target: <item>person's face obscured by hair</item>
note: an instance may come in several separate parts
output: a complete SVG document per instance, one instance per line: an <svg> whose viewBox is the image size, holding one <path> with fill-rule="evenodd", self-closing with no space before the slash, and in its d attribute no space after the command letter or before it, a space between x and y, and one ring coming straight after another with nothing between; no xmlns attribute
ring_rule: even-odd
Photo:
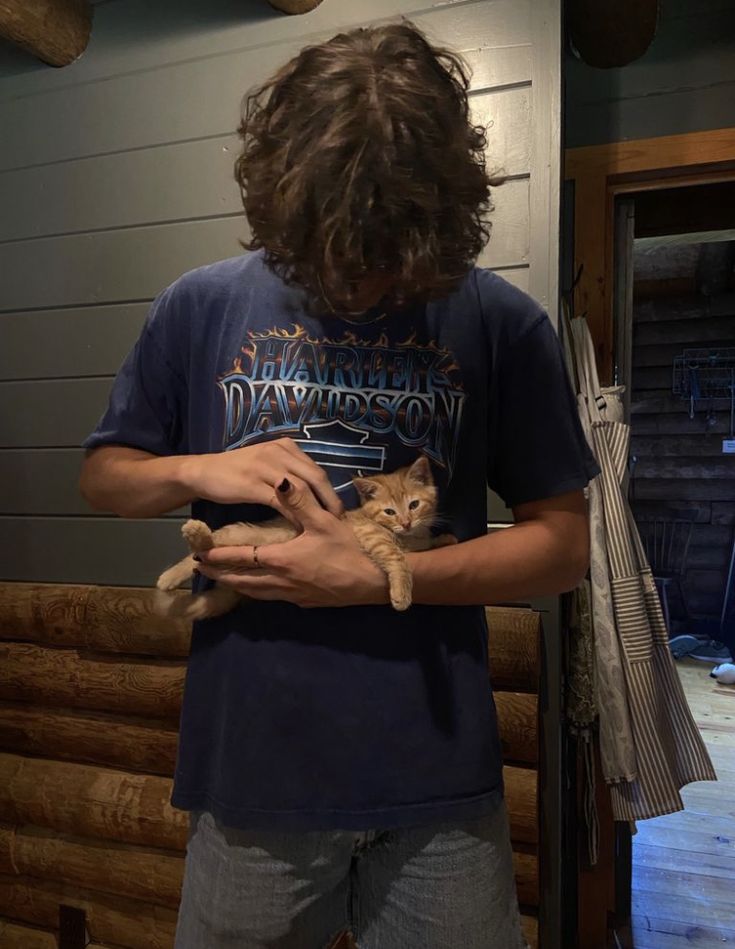
<svg viewBox="0 0 735 949"><path fill-rule="evenodd" d="M243 144L234 168L253 236L245 247L265 250L267 263L288 282L304 288L314 304L336 312L359 313L383 299L394 305L446 296L466 274L488 238L489 179L484 164L485 131L470 124L467 97L469 79L462 61L450 52L432 47L423 35L408 23L342 33L322 45L306 47L262 87L249 94L238 130Z"/></svg>

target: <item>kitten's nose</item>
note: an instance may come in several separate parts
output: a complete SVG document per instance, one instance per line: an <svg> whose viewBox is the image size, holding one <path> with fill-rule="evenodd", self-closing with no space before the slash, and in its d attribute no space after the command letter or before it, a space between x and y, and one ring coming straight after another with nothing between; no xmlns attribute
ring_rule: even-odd
<svg viewBox="0 0 735 949"><path fill-rule="evenodd" d="M402 521L401 524L404 529L404 530L408 530L411 526L410 521Z"/></svg>

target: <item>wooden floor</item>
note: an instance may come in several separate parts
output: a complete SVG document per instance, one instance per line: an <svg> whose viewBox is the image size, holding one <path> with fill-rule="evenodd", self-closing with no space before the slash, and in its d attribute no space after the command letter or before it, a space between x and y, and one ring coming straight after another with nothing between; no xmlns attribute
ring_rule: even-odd
<svg viewBox="0 0 735 949"><path fill-rule="evenodd" d="M735 686L722 686L709 676L712 664L687 659L676 663L691 708L705 741L719 778L718 782L700 782L686 786L681 792L686 806L685 811L638 823L638 832L633 838L633 883L632 904L634 949L682 949L686 947L735 947Z"/></svg>

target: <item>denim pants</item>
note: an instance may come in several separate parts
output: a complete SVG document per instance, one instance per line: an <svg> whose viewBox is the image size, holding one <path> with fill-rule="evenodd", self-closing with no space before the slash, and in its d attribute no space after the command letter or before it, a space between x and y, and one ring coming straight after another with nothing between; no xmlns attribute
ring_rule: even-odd
<svg viewBox="0 0 735 949"><path fill-rule="evenodd" d="M222 825L207 811L190 811L190 828L174 949L324 949L341 930L350 929L360 949L527 949L519 924L506 805L501 799L490 815L477 819L385 830L284 832L237 829Z"/></svg>

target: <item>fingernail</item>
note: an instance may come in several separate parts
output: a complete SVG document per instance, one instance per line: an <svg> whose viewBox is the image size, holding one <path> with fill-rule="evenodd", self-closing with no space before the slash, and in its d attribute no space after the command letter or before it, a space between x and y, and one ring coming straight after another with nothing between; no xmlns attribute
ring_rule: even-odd
<svg viewBox="0 0 735 949"><path fill-rule="evenodd" d="M194 554L192 559L197 562L201 562L201 559L199 555L195 554Z"/></svg>
<svg viewBox="0 0 735 949"><path fill-rule="evenodd" d="M283 493L287 492L291 486L287 478L284 478L282 482L278 486L278 490Z"/></svg>

